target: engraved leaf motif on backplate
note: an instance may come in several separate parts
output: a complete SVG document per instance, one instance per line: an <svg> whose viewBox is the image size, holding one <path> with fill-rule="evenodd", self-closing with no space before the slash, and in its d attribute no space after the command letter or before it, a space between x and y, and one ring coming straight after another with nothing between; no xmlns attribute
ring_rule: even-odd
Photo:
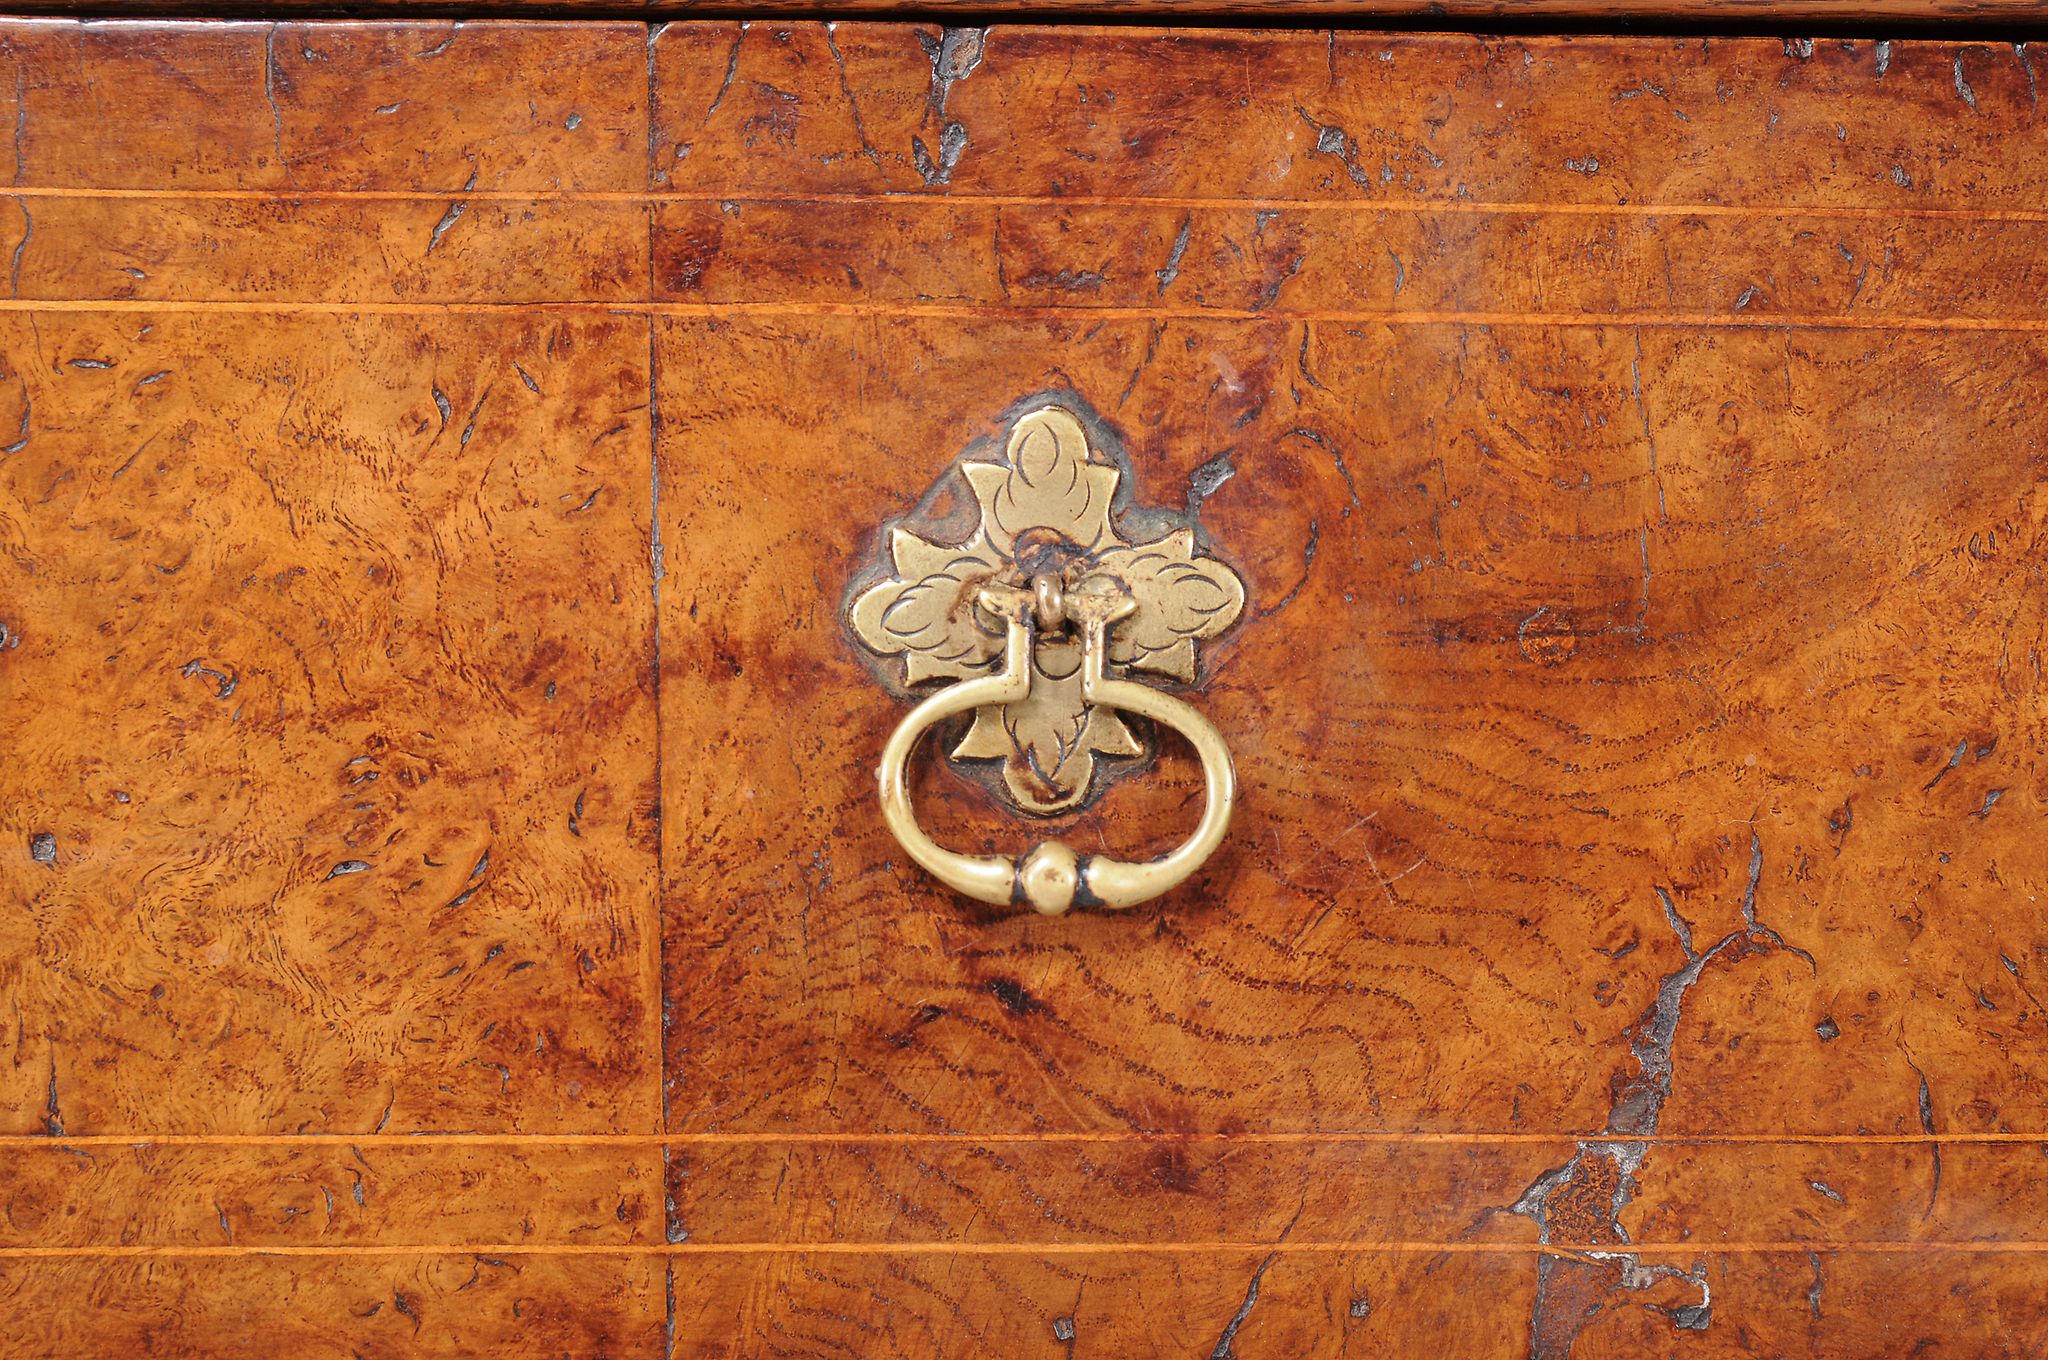
<svg viewBox="0 0 2048 1360"><path fill-rule="evenodd" d="M1095 569L1122 582L1139 605L1135 613L1112 635L1110 660L1159 672L1189 684L1195 679L1195 642L1220 634L1240 614L1244 601L1244 586L1234 571L1222 562L1199 554L1192 529L1179 529L1152 544L1109 550L1098 557Z"/></svg>
<svg viewBox="0 0 2048 1360"><path fill-rule="evenodd" d="M1196 673L1196 642L1222 633L1242 611L1245 588L1231 567L1201 552L1192 527L1177 528L1153 542L1133 546L1123 540L1111 516L1122 471L1095 456L1083 422L1065 407L1048 404L1019 417L1008 434L1003 462L968 461L959 465L980 509L980 523L963 544L934 543L907 527L890 530L890 575L855 598L849 619L855 634L873 652L905 657L905 682L966 678L989 673L1003 650L1002 630L976 604L981 587L996 581L1020 586L1035 575L1052 574L1080 590L1093 578L1112 577L1139 603L1112 638L1110 661L1192 682ZM1078 645L1070 635L1040 636L1034 651L1032 693L1023 701L980 711L952 753L955 759L1002 759L1006 787L1021 808L1042 815L1065 810L1085 799L1096 775L1098 756L1133 757L1144 750L1118 713L1082 702Z"/></svg>
<svg viewBox="0 0 2048 1360"><path fill-rule="evenodd" d="M979 530L965 545L951 546L930 543L913 532L899 527L890 532L890 553L895 575L859 596L851 612L854 631L872 648L885 654L901 652L906 655L906 684L934 678L967 678L984 672L1002 650L1002 636L980 613L974 601L979 588L999 577L1009 563L988 544L986 534Z"/></svg>

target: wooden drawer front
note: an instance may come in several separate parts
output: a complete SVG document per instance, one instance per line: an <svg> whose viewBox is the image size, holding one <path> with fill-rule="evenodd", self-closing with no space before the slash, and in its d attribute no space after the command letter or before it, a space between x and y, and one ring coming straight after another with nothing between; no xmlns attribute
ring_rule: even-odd
<svg viewBox="0 0 2048 1360"><path fill-rule="evenodd" d="M2026 46L790 23L110 24L0 24L0 115L13 98L0 452L0 986L15 1021L0 1087L0 1350L9 1355L1056 1356L2038 1356L2048 1345L2043 519L2048 200L2036 58ZM907 862L874 805L873 762L903 707L876 682L843 613L880 534L1022 399L1051 392L1086 403L1124 445L1138 502L1181 509L1247 583L1243 621L1210 645L1193 699L1230 740L1244 791L1231 838L1190 884L1150 908L1049 919L962 903ZM1201 779L1174 746L1059 828L1085 851L1156 852L1186 830ZM1017 849L1035 832L927 751L918 806L947 844Z"/></svg>

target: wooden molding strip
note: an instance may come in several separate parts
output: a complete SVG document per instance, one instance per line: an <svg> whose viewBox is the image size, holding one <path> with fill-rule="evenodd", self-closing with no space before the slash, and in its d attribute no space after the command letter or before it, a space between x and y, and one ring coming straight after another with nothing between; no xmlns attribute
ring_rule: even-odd
<svg viewBox="0 0 2048 1360"><path fill-rule="evenodd" d="M106 0L90 9L96 17L399 18L618 20L649 22L696 19L885 20L971 25L1002 21L1115 23L1288 25L1324 22L1438 30L1519 31L1661 28L1728 33L1759 33L1877 25L1891 31L1906 27L1962 38L1951 26L1971 25L1984 32L2039 27L2048 38L2048 5L2041 0L926 0L834 0L651 0L643 6L612 0L295 0ZM23 15L75 15L81 7L63 0L26 0L13 8Z"/></svg>

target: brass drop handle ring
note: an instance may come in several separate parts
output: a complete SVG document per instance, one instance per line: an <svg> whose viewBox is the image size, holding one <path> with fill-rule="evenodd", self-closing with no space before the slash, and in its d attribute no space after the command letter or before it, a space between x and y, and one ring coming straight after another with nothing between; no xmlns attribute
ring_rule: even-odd
<svg viewBox="0 0 2048 1360"><path fill-rule="evenodd" d="M1079 854L1059 839L1042 841L1021 858L965 855L939 846L920 827L906 786L908 756L925 731L947 717L981 707L1023 701L1032 690L1033 617L1041 609L1040 593L995 585L980 592L980 605L1007 622L1004 663L997 674L956 683L918 704L891 734L876 770L885 822L910 856L933 876L969 898L996 905L1027 903L1043 915L1059 915L1074 905L1114 908L1134 907L1180 884L1208 859L1226 834L1236 796L1236 777L1230 753L1218 731L1188 703L1149 686L1104 675L1109 627L1136 607L1128 595L1073 592L1065 595L1066 616L1080 627L1082 639L1082 692L1085 703L1136 713L1178 730L1196 750L1204 772L1206 807L1192 835L1168 855L1143 863Z"/></svg>

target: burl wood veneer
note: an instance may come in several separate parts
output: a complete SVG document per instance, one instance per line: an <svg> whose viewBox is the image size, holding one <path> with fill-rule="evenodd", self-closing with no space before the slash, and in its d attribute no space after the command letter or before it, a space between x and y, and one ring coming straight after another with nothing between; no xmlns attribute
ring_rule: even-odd
<svg viewBox="0 0 2048 1360"><path fill-rule="evenodd" d="M1164 24L1222 20L1230 23L1386 22L1421 26L1451 20L1469 24L1550 25L1625 31L1637 25L1696 25L1761 31L1799 28L1803 25L1908 27L1929 34L1961 21L1986 31L2010 30L2023 36L2048 14L2044 0L925 0L913 7L899 0L730 0L640 0L632 9L661 21L724 15L783 15L792 21L829 12L886 18L915 10L977 22L1000 19L1099 21L1106 17ZM334 0L96 0L94 12L115 15L318 15L336 12ZM457 17L478 11L474 0L355 0L344 8L350 15L408 17L424 14ZM578 14L600 16L621 11L615 0L497 0L493 11L543 19ZM15 0L20 13L77 13L76 0Z"/></svg>
<svg viewBox="0 0 2048 1360"><path fill-rule="evenodd" d="M0 25L0 248L11 295L0 304L0 1351L9 1356L1580 1356L2036 1357L2048 1349L2048 965L2043 592L2048 190L2035 55L2007 43L1560 39L792 24L72 24ZM1052 920L965 905L912 869L881 826L869 771L902 707L869 674L838 611L877 534L1019 398L1071 392L1120 433L1143 502L1184 507L1248 584L1244 621L1208 647L1197 701L1235 749L1244 789L1232 838L1191 885L1151 908ZM1130 854L1182 835L1200 787L1171 742L1152 766L1058 828L1078 845ZM919 807L950 844L1017 848L1037 836L927 750Z"/></svg>

